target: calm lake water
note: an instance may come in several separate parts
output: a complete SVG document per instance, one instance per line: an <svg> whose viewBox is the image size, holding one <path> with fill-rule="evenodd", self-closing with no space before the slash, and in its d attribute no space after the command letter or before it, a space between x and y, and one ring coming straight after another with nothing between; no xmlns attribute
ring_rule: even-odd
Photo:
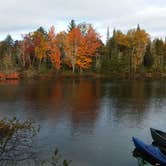
<svg viewBox="0 0 166 166"><path fill-rule="evenodd" d="M136 136L148 143L152 141L150 136L149 127L155 127L166 131L166 81L119 81L92 79L77 79L73 80L69 79L61 79L63 80L39 81L32 81L19 83L14 81L6 84L0 82L0 114L1 118L6 117L11 117L15 116L19 119L32 119L42 127L37 138L36 149L38 149L41 155L46 157L57 147L63 156L64 158L73 160L71 166L137 166L137 160L131 156L134 148L133 144L131 140L132 136Z"/></svg>

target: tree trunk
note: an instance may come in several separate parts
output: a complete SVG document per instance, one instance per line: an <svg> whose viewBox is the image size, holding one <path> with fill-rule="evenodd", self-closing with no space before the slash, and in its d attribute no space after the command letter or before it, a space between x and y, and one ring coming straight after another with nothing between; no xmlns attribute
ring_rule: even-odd
<svg viewBox="0 0 166 166"><path fill-rule="evenodd" d="M75 64L72 64L72 72L75 73Z"/></svg>

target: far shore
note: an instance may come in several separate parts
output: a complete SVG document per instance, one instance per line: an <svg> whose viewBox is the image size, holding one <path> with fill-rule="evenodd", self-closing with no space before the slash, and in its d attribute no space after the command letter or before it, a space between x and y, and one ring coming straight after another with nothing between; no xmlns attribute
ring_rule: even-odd
<svg viewBox="0 0 166 166"><path fill-rule="evenodd" d="M166 78L166 73L161 73L157 72L153 73L135 73L134 76L132 76L128 73L123 73L114 72L110 73L80 73L82 74L76 73L78 74L70 73L61 73L57 75L57 77L62 78L103 78L118 79L127 80L125 79L130 80L137 80L152 79L152 80L155 79L162 79Z"/></svg>
<svg viewBox="0 0 166 166"><path fill-rule="evenodd" d="M38 80L49 79L63 79L67 78L74 79L84 78L103 79L108 79L133 80L148 80L165 79L166 77L166 73L154 72L135 73L133 76L126 72L123 73L117 72L104 73L88 72L79 73L65 72L58 72L52 71L48 73L42 73L35 71L31 72L14 72L10 74L6 75L1 73L0 81L9 80L27 80L34 79L32 80L40 79Z"/></svg>

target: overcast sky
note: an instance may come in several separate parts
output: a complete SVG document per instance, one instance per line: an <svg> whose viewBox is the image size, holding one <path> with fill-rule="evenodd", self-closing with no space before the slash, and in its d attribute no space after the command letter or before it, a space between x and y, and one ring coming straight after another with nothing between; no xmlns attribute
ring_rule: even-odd
<svg viewBox="0 0 166 166"><path fill-rule="evenodd" d="M34 30L41 26L47 29L52 25L54 25L57 32L67 29L67 25L71 19L75 19L77 23L83 22L92 23L96 29L101 35L103 39L105 39L107 26L111 27L110 28L110 32L114 28L119 29L125 32L129 29L133 28L140 24L141 27L146 29L150 33L152 37L166 37L166 0L81 0L17 0L0 0L0 39L3 39L7 34L11 34L14 39L20 39L21 35Z"/></svg>

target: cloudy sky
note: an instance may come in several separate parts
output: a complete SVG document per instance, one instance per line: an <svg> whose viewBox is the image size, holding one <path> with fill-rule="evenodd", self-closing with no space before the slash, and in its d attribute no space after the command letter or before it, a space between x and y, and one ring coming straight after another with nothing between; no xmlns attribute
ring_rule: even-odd
<svg viewBox="0 0 166 166"><path fill-rule="evenodd" d="M37 29L40 25L47 29L52 25L54 25L57 32L68 29L67 28L68 23L71 19L75 19L77 23L83 22L92 23L96 29L101 35L104 41L105 38L107 26L111 27L110 28L110 32L114 28L119 29L125 32L129 29L137 26L139 23L141 27L146 29L150 33L152 37L166 37L166 0L81 0L17 0L0 0L0 39L3 39L7 34L11 34L14 39L18 39L22 36L19 34L24 34L28 32Z"/></svg>

